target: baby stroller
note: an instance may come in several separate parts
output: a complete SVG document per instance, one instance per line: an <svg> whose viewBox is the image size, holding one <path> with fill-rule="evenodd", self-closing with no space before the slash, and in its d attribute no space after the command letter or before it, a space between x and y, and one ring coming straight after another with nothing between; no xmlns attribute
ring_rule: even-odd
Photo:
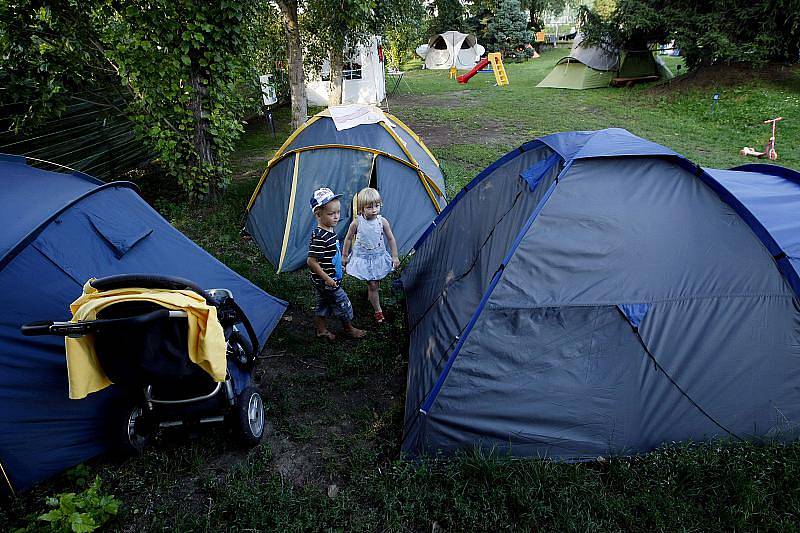
<svg viewBox="0 0 800 533"><path fill-rule="evenodd" d="M140 452L159 428L227 421L243 445L254 446L259 443L264 433L265 420L263 401L258 391L250 385L251 373L259 348L257 338L247 318L227 289L203 290L190 281L175 277L137 274L111 276L92 281L90 285L100 292L125 288L189 290L202 296L207 304L215 307L226 341L227 376L224 382L215 382L209 374L190 360L187 347L188 324L186 311L170 310L156 303L136 300L114 303L98 311L96 320L77 322L39 322L23 325L20 331L25 335L53 335L77 338L94 334L94 348L98 362L111 382L120 389L126 402L117 430L120 443L125 450Z"/></svg>

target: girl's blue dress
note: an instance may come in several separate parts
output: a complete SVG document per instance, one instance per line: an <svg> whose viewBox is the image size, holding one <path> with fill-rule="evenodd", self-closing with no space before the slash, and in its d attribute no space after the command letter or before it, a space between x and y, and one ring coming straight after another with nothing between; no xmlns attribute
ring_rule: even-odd
<svg viewBox="0 0 800 533"><path fill-rule="evenodd" d="M369 281L381 280L392 271L392 259L385 245L383 229L383 218L379 215L372 220L368 220L359 214L355 241L346 270L347 274L362 280Z"/></svg>

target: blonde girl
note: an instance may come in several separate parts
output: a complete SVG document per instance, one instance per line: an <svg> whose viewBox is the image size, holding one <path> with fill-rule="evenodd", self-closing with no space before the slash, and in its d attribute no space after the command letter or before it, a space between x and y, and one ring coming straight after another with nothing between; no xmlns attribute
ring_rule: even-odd
<svg viewBox="0 0 800 533"><path fill-rule="evenodd" d="M374 310L376 322L383 323L384 317L380 304L379 289L379 282L399 265L397 246L389 222L380 215L381 205L381 198L377 189L366 187L357 194L357 207L358 215L352 222L344 239L343 262L347 274L367 282L368 288L368 298Z"/></svg>

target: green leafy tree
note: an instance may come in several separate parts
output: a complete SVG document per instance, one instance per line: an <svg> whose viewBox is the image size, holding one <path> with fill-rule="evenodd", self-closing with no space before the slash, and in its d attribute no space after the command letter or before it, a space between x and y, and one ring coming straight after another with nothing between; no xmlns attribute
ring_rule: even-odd
<svg viewBox="0 0 800 533"><path fill-rule="evenodd" d="M797 0L713 0L706 2L692 2L685 0L617 0L616 7L610 17L605 18L595 11L582 7L580 15L582 30L591 44L606 43L619 47L640 47L647 44L675 40L676 46L681 49L688 67L692 69L714 64L736 62L762 63L768 61L797 62L800 55L800 11Z"/></svg>
<svg viewBox="0 0 800 533"><path fill-rule="evenodd" d="M528 28L534 32L542 31L545 25L544 20L546 14L560 14L570 2L567 0L523 0L521 3L523 8L528 10L529 14L529 21Z"/></svg>
<svg viewBox="0 0 800 533"><path fill-rule="evenodd" d="M464 8L459 0L434 0L429 6L429 11L432 18L428 31L430 35L434 35L452 30L459 31L463 31L464 13Z"/></svg>
<svg viewBox="0 0 800 533"><path fill-rule="evenodd" d="M0 56L7 58L0 70L0 82L14 101L12 122L16 128L26 127L59 114L68 98L78 94L101 95L101 89L109 85L117 86L128 102L125 111L168 174L176 178L191 196L213 201L227 184L229 173L228 163L234 142L242 130L239 120L248 94L255 94L255 89L243 92L240 83L255 83L254 75L248 67L250 44L245 30L252 4L243 0L174 2L163 0L129 0L116 2L109 0L54 0L44 5L34 0L20 0L13 3L3 2L0 20Z"/></svg>
<svg viewBox="0 0 800 533"><path fill-rule="evenodd" d="M0 1L0 90L5 116L11 128L18 132L32 129L44 121L61 113L73 95L79 95L84 99L111 106L116 95L106 98L108 88L121 88L118 74L106 60L96 22L101 3L92 3L83 6L84 12L78 12L70 0L54 0L45 4L31 0L21 0L16 2Z"/></svg>
<svg viewBox="0 0 800 533"><path fill-rule="evenodd" d="M614 12L616 8L616 0L595 0L594 4L593 9L602 19L606 20L610 19Z"/></svg>
<svg viewBox="0 0 800 533"><path fill-rule="evenodd" d="M268 1L262 1L254 11L252 22L247 31L252 36L253 46L253 56L255 68L258 74L272 74L278 99L286 99L290 97L286 65L287 47L282 16L278 10L277 6Z"/></svg>
<svg viewBox="0 0 800 533"><path fill-rule="evenodd" d="M279 8L282 17L286 42L288 76L291 100L291 125L295 130L308 119L308 106L305 88L305 77L303 63L303 50L301 36L300 10L306 8L302 0L275 0Z"/></svg>
<svg viewBox="0 0 800 533"><path fill-rule="evenodd" d="M422 42L426 41L425 28L426 11L424 5L416 0L377 0L373 16L372 26L374 33L384 35L384 51L387 64L394 68L400 68L401 62L410 57L417 46Z"/></svg>
<svg viewBox="0 0 800 533"><path fill-rule="evenodd" d="M491 43L502 52L505 58L518 59L523 59L532 55L532 49L528 47L532 39L532 32L527 29L528 15L521 7L519 0L500 0L494 19L488 24L488 35Z"/></svg>
<svg viewBox="0 0 800 533"><path fill-rule="evenodd" d="M320 45L327 53L330 64L329 105L337 105L342 103L342 97L344 56L345 48L354 48L367 41L371 33L371 20L375 6L375 0L308 0L308 15L304 22L308 25L308 31L313 34Z"/></svg>
<svg viewBox="0 0 800 533"><path fill-rule="evenodd" d="M477 0L468 6L467 17L464 22L464 32L474 34L477 38L479 43L484 45L488 44L488 25L492 20L497 7L497 0Z"/></svg>
<svg viewBox="0 0 800 533"><path fill-rule="evenodd" d="M245 0L174 2L167 0L129 1L125 10L110 18L104 36L106 55L135 96L133 118L142 133L150 139L162 164L190 194L214 200L227 184L230 174L228 163L236 140L242 131L240 119L248 103L239 83L250 84L250 95L254 94L255 74L243 57L249 56L250 44L245 30L252 3Z"/></svg>

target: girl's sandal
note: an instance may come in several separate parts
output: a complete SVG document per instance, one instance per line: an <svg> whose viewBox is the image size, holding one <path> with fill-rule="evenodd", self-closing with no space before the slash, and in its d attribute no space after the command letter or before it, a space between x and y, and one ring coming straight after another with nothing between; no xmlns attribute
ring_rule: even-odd
<svg viewBox="0 0 800 533"><path fill-rule="evenodd" d="M377 323L380 324L384 322L384 317L383 312L375 312L374 316Z"/></svg>
<svg viewBox="0 0 800 533"><path fill-rule="evenodd" d="M336 337L333 333L327 330L325 332L321 332L316 334L317 338L325 338L330 341L334 341Z"/></svg>

